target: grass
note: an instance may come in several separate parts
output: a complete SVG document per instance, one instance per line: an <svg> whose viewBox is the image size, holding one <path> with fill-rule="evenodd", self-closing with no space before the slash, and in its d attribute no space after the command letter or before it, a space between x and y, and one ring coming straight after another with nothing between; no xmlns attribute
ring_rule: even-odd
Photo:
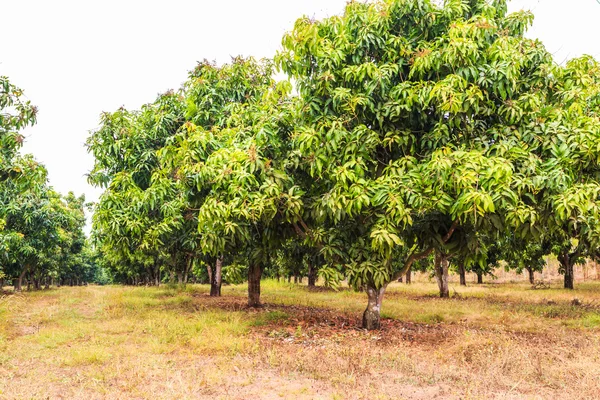
<svg viewBox="0 0 600 400"><path fill-rule="evenodd" d="M600 385L600 282L578 283L576 291L563 291L558 282L548 289L534 290L523 282L452 287L453 299L437 299L435 285L423 280L410 285L392 284L383 303L383 330L369 333L357 328L365 302L365 295L348 290L337 292L327 290L309 291L305 286L267 281L262 282L264 309L247 310L244 285L223 287L223 298L209 298L207 286L191 285L184 289L107 286L64 288L0 297L0 398L266 398L328 398L465 398L597 398Z"/></svg>

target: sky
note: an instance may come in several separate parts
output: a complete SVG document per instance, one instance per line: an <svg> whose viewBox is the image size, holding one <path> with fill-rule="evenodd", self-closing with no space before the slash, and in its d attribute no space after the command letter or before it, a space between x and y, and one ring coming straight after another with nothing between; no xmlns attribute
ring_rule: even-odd
<svg viewBox="0 0 600 400"><path fill-rule="evenodd" d="M179 88L198 61L203 59L216 60L219 64L228 62L232 56L272 57L279 48L282 35L293 27L294 21L303 15L319 18L339 14L343 11L346 0L162 0L0 0L0 75L7 75L12 83L25 90L26 97L39 108L38 124L24 131L26 141L23 152L31 153L48 168L50 184L63 193L85 194L88 201L96 201L101 191L88 185L86 175L93 166L93 157L87 153L84 144L89 132L97 128L100 112L113 111L122 106L132 109L153 101L158 93ZM600 0L512 0L510 10L530 9L537 17L528 36L542 40L557 62L563 63L570 58L587 53L600 58Z"/></svg>

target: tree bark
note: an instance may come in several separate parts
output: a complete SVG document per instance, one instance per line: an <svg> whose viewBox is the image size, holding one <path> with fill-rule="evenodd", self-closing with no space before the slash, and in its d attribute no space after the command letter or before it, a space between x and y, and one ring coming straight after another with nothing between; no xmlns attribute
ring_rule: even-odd
<svg viewBox="0 0 600 400"><path fill-rule="evenodd" d="M526 266L526 270L528 271L529 283L533 285L535 282L534 276L534 272L533 268L527 267Z"/></svg>
<svg viewBox="0 0 600 400"><path fill-rule="evenodd" d="M311 287L315 287L316 285L316 271L314 266L312 262L310 261L309 260L308 267L308 286Z"/></svg>
<svg viewBox="0 0 600 400"><path fill-rule="evenodd" d="M569 254L565 253L562 258L562 262L564 269L564 289L574 289L574 266L572 262L572 259Z"/></svg>
<svg viewBox="0 0 600 400"><path fill-rule="evenodd" d="M260 298L260 283L262 272L260 265L254 263L249 266L248 275L248 307L261 307Z"/></svg>
<svg viewBox="0 0 600 400"><path fill-rule="evenodd" d="M411 284L412 282L412 268L410 268L406 271L405 282L407 284Z"/></svg>
<svg viewBox="0 0 600 400"><path fill-rule="evenodd" d="M155 261L154 268L154 274L155 284L157 287L160 286L160 269L158 261Z"/></svg>
<svg viewBox="0 0 600 400"><path fill-rule="evenodd" d="M211 276L211 286L210 297L221 297L222 275L222 268L223 256L216 258L215 269L213 274L211 270L210 278Z"/></svg>
<svg viewBox="0 0 600 400"><path fill-rule="evenodd" d="M25 266L24 270L20 274L15 287L15 291L21 292L22 291L22 287L23 279L29 268L29 266Z"/></svg>
<svg viewBox="0 0 600 400"><path fill-rule="evenodd" d="M466 286L466 270L464 264L464 263L462 260L458 262L459 273L460 279L460 285L462 286Z"/></svg>
<svg viewBox="0 0 600 400"><path fill-rule="evenodd" d="M208 276L208 280L209 284L211 284L213 280L212 277L213 273L211 265L208 263L206 263L206 268Z"/></svg>
<svg viewBox="0 0 600 400"><path fill-rule="evenodd" d="M483 272L479 271L476 272L477 276L477 283L479 284L483 284Z"/></svg>
<svg viewBox="0 0 600 400"><path fill-rule="evenodd" d="M183 279L184 285L187 285L188 281L189 273L191 271L194 259L195 258L191 255L189 255L186 262L186 265Z"/></svg>
<svg viewBox="0 0 600 400"><path fill-rule="evenodd" d="M443 254L436 253L435 258L435 272L436 278L438 285L441 298L449 298L448 275L448 259L447 255Z"/></svg>
<svg viewBox="0 0 600 400"><path fill-rule="evenodd" d="M375 330L380 329L381 325L380 320L381 305L387 285L386 283L382 288L378 289L372 286L367 286L366 290L368 298L368 304L363 314L362 325L363 329L371 330Z"/></svg>

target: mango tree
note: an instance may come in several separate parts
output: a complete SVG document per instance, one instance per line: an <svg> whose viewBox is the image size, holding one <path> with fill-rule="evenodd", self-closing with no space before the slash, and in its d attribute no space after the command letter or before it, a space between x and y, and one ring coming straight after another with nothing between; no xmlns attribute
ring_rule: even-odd
<svg viewBox="0 0 600 400"><path fill-rule="evenodd" d="M552 72L554 82L551 101L554 105L541 116L538 124L530 126L526 135L540 137L540 149L545 155L545 175L546 189L553 192L542 205L543 214L548 223L547 239L550 243L552 251L561 265L561 271L564 275L564 289L574 289L574 265L582 261L584 257L594 255L599 244L600 230L599 218L600 214L600 149L598 145L600 141L600 64L589 55L569 61L564 68L555 67Z"/></svg>
<svg viewBox="0 0 600 400"><path fill-rule="evenodd" d="M162 266L182 283L190 270L194 253L194 236L189 234L193 223L185 218L183 211L185 200L170 179L161 174L157 151L165 146L168 140L180 130L185 121L185 104L181 93L167 92L157 98L155 102L144 106L138 111L119 110L103 114L101 128L92 133L87 143L89 151L94 154L96 161L94 168L90 175L90 182L97 186L106 187L94 215L94 233L106 256L112 259L112 264L121 268L131 283L145 282L159 284Z"/></svg>
<svg viewBox="0 0 600 400"><path fill-rule="evenodd" d="M12 171L11 166L12 162L23 142L23 136L19 131L28 126L35 124L37 113L37 108L24 98L24 94L22 90L11 83L8 77L0 76L0 182L5 180L14 175L19 173L19 171Z"/></svg>
<svg viewBox="0 0 600 400"><path fill-rule="evenodd" d="M0 76L0 253L0 275L4 277L3 269L10 261L8 245L19 239L18 232L11 232L6 226L6 208L13 198L20 192L28 188L26 179L29 175L23 173L22 164L18 159L15 165L15 160L18 156L18 152L23 142L23 137L19 130L36 123L37 110L29 101L25 100L23 91L11 83L8 77Z"/></svg>
<svg viewBox="0 0 600 400"><path fill-rule="evenodd" d="M290 127L293 123L289 103L289 85L285 83L275 85L271 62L237 58L230 63L219 68L209 63L201 63L192 74L186 89L189 122L172 143L161 152L165 164L173 173L189 201L190 209L197 210L198 230L201 252L217 259L225 254L242 259L248 266L248 303L250 307L260 306L260 281L264 266L269 263L279 245L291 231L291 225L302 206L299 189L287 173Z"/></svg>
<svg viewBox="0 0 600 400"><path fill-rule="evenodd" d="M483 230L493 234L509 226L524 235L538 235L541 231L539 199L554 196L558 191L543 191L544 154L538 148L541 138L524 133L542 117L551 92L553 60L540 42L522 36L533 17L527 11L508 15L506 1L450 0L439 6L436 2L391 0L369 3L349 2L343 15L316 21L305 17L297 21L293 31L283 37L283 49L277 56L278 65L295 81L302 101L293 147L300 155L298 169L315 178L313 187L304 189L317 195L309 205L316 224L303 233L320 239L332 273L322 272L328 276L348 276L353 287L366 290L369 304L363 316L363 327L371 329L379 328L381 303L387 284L408 270L414 262L434 254L443 292L448 258L459 249L458 233L462 230Z"/></svg>

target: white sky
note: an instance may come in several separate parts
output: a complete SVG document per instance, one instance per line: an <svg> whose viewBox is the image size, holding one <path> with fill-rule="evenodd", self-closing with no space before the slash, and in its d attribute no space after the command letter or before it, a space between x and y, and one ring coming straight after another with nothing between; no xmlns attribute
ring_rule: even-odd
<svg viewBox="0 0 600 400"><path fill-rule="evenodd" d="M222 63L237 55L271 57L279 47L283 33L291 29L295 20L305 14L318 17L341 13L346 0L165 0L0 0L0 75L7 75L13 83L25 90L27 97L39 107L38 124L24 132L27 138L24 152L33 153L48 169L51 184L62 193L72 190L77 194L85 193L88 200L95 201L100 192L87 184L85 174L92 168L93 160L83 146L89 131L97 127L100 112L114 110L123 105L128 108L138 108L143 104L153 101L157 94L180 86L197 61L206 58ZM512 0L511 9L531 9L537 17L529 36L540 38L558 62L583 54L600 55L600 0Z"/></svg>

